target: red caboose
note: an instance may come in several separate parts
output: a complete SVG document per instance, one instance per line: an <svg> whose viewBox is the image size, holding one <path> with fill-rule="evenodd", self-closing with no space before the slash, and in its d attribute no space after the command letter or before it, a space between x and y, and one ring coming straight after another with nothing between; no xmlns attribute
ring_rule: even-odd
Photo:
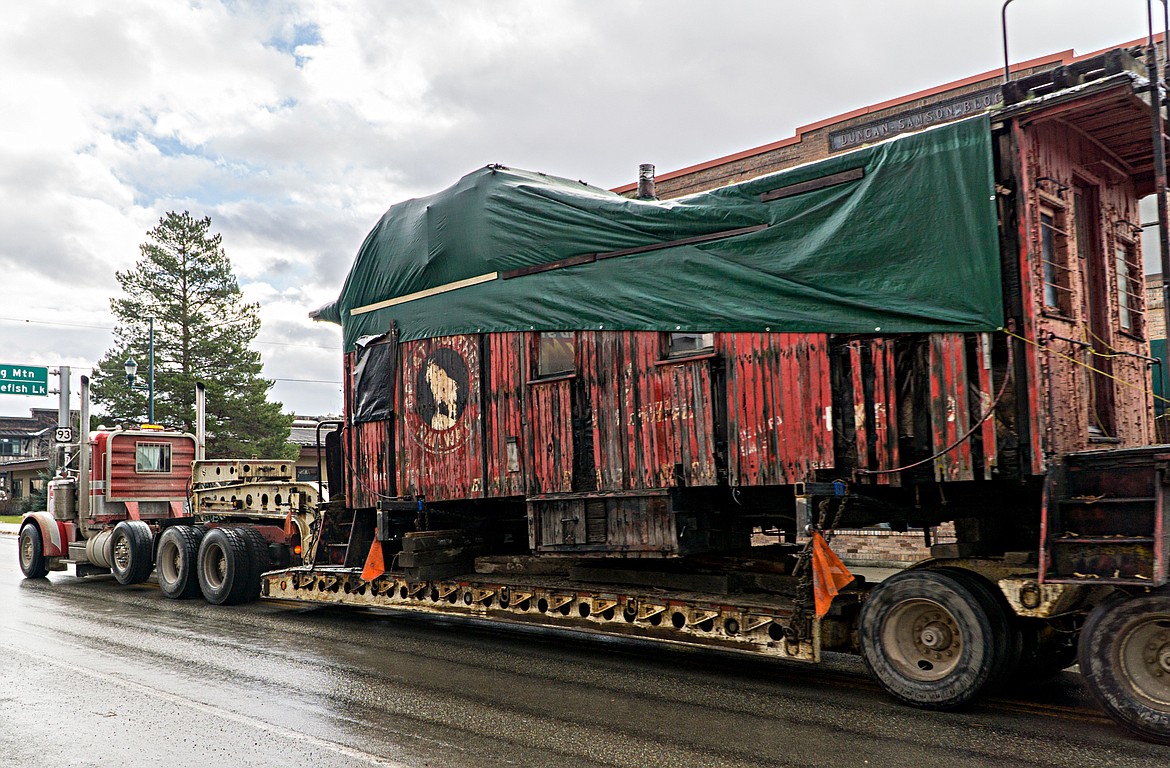
<svg viewBox="0 0 1170 768"><path fill-rule="evenodd" d="M1079 630L1081 667L1113 716L1147 738L1170 739L1166 502L1162 493L1170 450L1155 441L1140 245L1139 199L1156 191L1147 80L1130 52L1117 51L1011 85L1002 108L715 190L666 201L631 199L564 179L489 165L439 194L393 206L365 241L338 300L315 314L344 326L346 423L330 459L332 498L316 565L268 576L267 595L480 615L817 660L824 648L859 651L884 688L902 701L933 708L957 707L1023 667L1037 673L1071 664ZM844 525L928 526L954 520L958 542L933 547L933 557L875 587L856 582L830 600L824 578L832 569L820 536ZM762 526L784 530L786 543L751 548L750 533ZM1122 653L1124 644L1152 645L1149 654Z"/></svg>

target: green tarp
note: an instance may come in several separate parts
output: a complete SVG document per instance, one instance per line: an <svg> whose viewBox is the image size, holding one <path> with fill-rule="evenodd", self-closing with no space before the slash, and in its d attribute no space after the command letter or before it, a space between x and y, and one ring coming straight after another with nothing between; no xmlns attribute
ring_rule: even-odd
<svg viewBox="0 0 1170 768"><path fill-rule="evenodd" d="M405 340L472 332L587 329L876 333L988 331L1003 324L989 123L985 116L947 125L739 184L673 200L640 202L579 182L494 165L475 171L442 193L393 205L365 240L337 301L315 312L317 318L343 324L346 351L361 337L384 333L394 320ZM612 257L507 279L507 271L655 244L767 225L747 234ZM801 194L797 184L839 181ZM779 189L788 196L765 202L760 195Z"/></svg>

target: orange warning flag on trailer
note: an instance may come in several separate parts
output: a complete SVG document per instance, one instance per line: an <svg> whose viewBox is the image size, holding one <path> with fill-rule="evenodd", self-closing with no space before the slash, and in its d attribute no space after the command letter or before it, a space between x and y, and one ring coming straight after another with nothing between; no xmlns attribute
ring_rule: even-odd
<svg viewBox="0 0 1170 768"><path fill-rule="evenodd" d="M380 541L374 540L371 545L370 550L361 575L361 578L366 581L371 581L384 573L386 569L384 563L382 545Z"/></svg>
<svg viewBox="0 0 1170 768"><path fill-rule="evenodd" d="M854 578L843 563L832 550L819 531L814 531L812 542L812 556L813 580L816 616L820 618L826 615L833 599L843 587L850 583Z"/></svg>

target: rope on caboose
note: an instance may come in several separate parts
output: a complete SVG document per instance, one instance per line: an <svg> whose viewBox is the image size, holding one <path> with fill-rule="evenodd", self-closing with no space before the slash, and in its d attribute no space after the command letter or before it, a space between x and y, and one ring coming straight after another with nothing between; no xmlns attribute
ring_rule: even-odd
<svg viewBox="0 0 1170 768"><path fill-rule="evenodd" d="M969 430L949 445L929 457L907 465L890 469L878 470L858 469L854 471L858 474L873 475L890 474L912 469L936 460L955 449L973 435L987 420L993 416L1011 380L1014 364L1013 345L1007 344L1008 358L1006 368L1006 374L999 390L985 412L974 424ZM998 329L1010 335L1016 335L1002 327Z"/></svg>
<svg viewBox="0 0 1170 768"><path fill-rule="evenodd" d="M1138 385L1095 367L1076 358L1058 351L1038 342L1004 328L1003 331L1008 335L1028 343L1049 354L1059 357L1130 388L1151 395L1154 399L1170 405L1170 399L1153 392L1151 388ZM1107 357L1133 356L1119 353L1114 355L1094 352L1096 356ZM1159 418L1166 418L1170 411L1165 411Z"/></svg>

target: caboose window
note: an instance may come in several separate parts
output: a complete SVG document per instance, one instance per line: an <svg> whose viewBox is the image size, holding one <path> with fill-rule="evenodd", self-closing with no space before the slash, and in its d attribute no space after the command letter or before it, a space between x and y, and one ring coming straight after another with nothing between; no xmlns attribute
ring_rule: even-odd
<svg viewBox="0 0 1170 768"><path fill-rule="evenodd" d="M575 371L575 333L571 331L563 332L540 332L539 337L537 354L538 360L537 373L539 377L543 377L568 374Z"/></svg>
<svg viewBox="0 0 1170 768"><path fill-rule="evenodd" d="M1144 308L1141 293L1141 265L1137 260L1135 243L1118 238L1115 247L1116 283L1120 328L1133 334L1140 334Z"/></svg>
<svg viewBox="0 0 1170 768"><path fill-rule="evenodd" d="M164 443L137 443L135 455L136 473L171 473L171 445Z"/></svg>
<svg viewBox="0 0 1170 768"><path fill-rule="evenodd" d="M683 357L701 354L714 350L714 333L673 332L668 334L668 340L667 353L668 357Z"/></svg>
<svg viewBox="0 0 1170 768"><path fill-rule="evenodd" d="M1071 315L1071 295L1068 260L1067 235L1064 212L1055 208L1043 207L1040 216L1041 261L1042 265L1045 308L1064 315Z"/></svg>

